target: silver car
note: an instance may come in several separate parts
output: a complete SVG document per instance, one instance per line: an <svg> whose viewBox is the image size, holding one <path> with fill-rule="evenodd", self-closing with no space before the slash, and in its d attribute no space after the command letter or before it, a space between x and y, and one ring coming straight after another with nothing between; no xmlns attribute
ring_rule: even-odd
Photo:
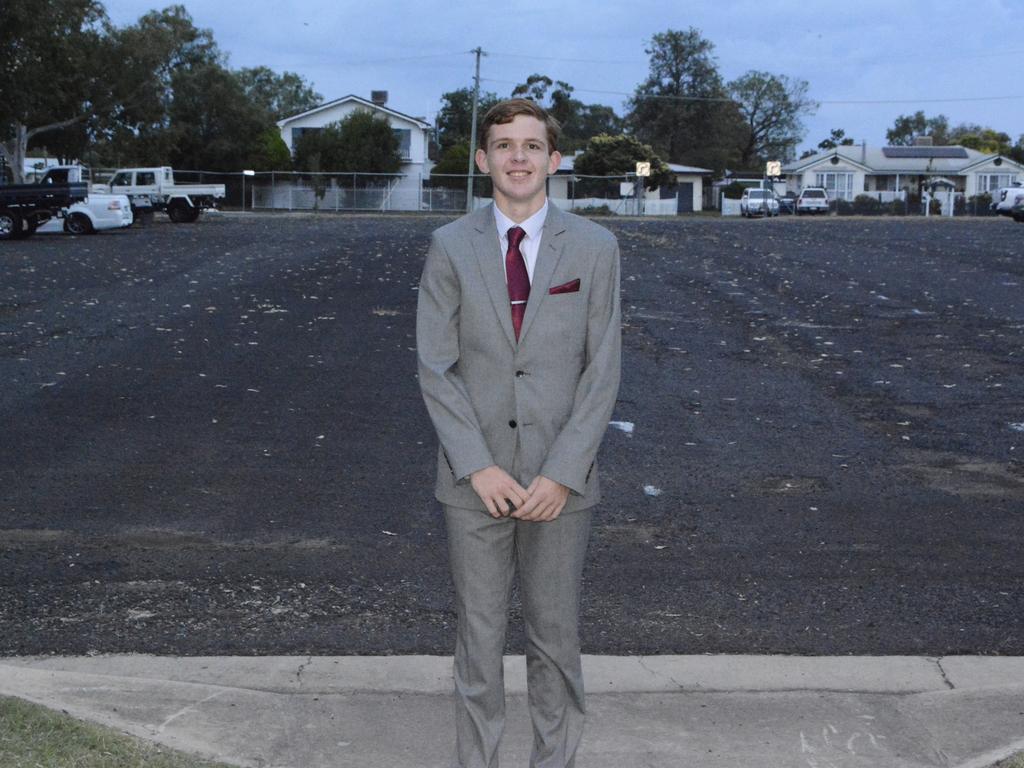
<svg viewBox="0 0 1024 768"><path fill-rule="evenodd" d="M753 188L749 188L744 190L740 203L741 215L745 217L764 216L778 216L780 211L778 199L772 190Z"/></svg>

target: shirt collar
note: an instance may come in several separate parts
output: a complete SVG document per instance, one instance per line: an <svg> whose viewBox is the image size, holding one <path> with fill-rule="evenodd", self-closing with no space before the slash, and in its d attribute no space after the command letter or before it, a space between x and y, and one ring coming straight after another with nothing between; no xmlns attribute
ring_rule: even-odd
<svg viewBox="0 0 1024 768"><path fill-rule="evenodd" d="M543 229L545 219L548 211L549 202L546 198L543 207L524 221L517 224L509 218L499 209L497 205L493 205L494 215L499 236L503 238L507 237L508 230L515 226L521 227L525 232L528 239L535 240L539 238Z"/></svg>

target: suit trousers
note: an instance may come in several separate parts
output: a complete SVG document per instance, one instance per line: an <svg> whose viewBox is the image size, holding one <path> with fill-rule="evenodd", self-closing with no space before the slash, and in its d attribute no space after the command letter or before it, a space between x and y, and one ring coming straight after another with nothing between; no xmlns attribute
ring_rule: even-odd
<svg viewBox="0 0 1024 768"><path fill-rule="evenodd" d="M518 573L525 631L529 711L535 736L529 768L571 768L582 735L585 706L578 631L580 586L592 515L590 508L561 515L550 522L528 522L510 518L493 519L487 512L444 506L458 618L454 665L456 732L456 765L460 768L496 768L505 719L503 660L508 612L514 574Z"/></svg>

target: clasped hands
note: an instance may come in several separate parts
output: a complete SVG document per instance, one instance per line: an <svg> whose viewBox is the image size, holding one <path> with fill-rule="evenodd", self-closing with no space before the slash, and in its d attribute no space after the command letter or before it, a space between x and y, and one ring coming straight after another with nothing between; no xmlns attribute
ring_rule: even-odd
<svg viewBox="0 0 1024 768"><path fill-rule="evenodd" d="M494 518L509 517L527 521L551 521L558 517L565 505L569 494L568 487L538 474L526 489L496 464L473 473L470 477L471 486L484 503L489 514Z"/></svg>

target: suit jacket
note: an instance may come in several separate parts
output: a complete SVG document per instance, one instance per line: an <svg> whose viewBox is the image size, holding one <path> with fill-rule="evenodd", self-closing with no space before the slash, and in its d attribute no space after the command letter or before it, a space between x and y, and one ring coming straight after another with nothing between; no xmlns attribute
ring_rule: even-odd
<svg viewBox="0 0 1024 768"><path fill-rule="evenodd" d="M422 394L439 438L435 495L444 504L471 509L486 509L468 482L471 473L495 464L506 470L525 488L539 473L571 489L564 512L590 507L601 498L595 458L615 403L620 376L621 339L619 287L619 250L615 237L603 227L549 205L518 343L513 331L504 267L493 211L488 205L433 232L419 289L417 321L418 370Z"/></svg>

